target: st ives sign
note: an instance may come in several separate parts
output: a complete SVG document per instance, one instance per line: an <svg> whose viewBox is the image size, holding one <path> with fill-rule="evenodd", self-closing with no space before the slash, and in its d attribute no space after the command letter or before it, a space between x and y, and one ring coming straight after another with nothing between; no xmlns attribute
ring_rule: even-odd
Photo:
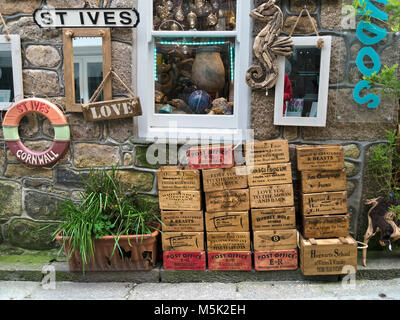
<svg viewBox="0 0 400 320"><path fill-rule="evenodd" d="M357 36L361 43L365 45L359 52L356 60L356 64L361 73L365 76L369 76L380 71L382 66L379 54L375 50L372 46L385 39L387 35L387 30L379 27L371 22L360 21L357 27ZM355 101L359 104L364 104L368 103L368 108L376 108L380 105L381 98L375 94L371 93L361 97L361 92L365 89L370 89L371 87L369 81L365 80L361 80L355 87L353 96ZM372 2L372 0L358 0L361 5L366 4L365 9L358 12L358 15L367 15L378 20L388 21L389 17L388 14L377 8ZM372 61L372 66L367 66L365 62L367 57ZM376 2L384 4L388 4L388 0L373 0Z"/></svg>
<svg viewBox="0 0 400 320"><path fill-rule="evenodd" d="M39 27L44 28L112 28L136 28L140 21L140 17L138 11L134 8L90 8L68 9L53 8L51 9L42 8L40 9L36 9L33 15L34 20Z"/></svg>

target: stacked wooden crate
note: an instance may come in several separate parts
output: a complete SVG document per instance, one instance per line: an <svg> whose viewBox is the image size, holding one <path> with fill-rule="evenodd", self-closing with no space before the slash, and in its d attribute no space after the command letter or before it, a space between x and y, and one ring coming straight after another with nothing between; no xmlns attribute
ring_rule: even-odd
<svg viewBox="0 0 400 320"><path fill-rule="evenodd" d="M250 189L251 220L253 233L255 268L258 271L285 270L298 269L298 256L297 247L298 233L296 227L296 215L294 205L294 197L291 164L289 154L288 140L274 140L250 143L246 144L246 162L248 170L248 181Z"/></svg>
<svg viewBox="0 0 400 320"><path fill-rule="evenodd" d="M301 200L302 232L299 243L300 251L300 267L304 275L324 275L348 273L342 269L349 265L357 268L357 242L349 235L350 218L348 213L346 183L346 172L344 164L344 148L339 145L324 145L320 146L297 146L297 165L301 175L302 196Z"/></svg>
<svg viewBox="0 0 400 320"><path fill-rule="evenodd" d="M203 188L205 193L206 205L206 212L205 216L206 226L206 233L208 257L208 269L214 271L222 270L229 271L248 271L252 270L252 259L250 233L249 212L249 192L247 178L247 171L245 166L236 166L238 167L216 169L202 170L203 182Z"/></svg>
<svg viewBox="0 0 400 320"><path fill-rule="evenodd" d="M202 196L200 176L200 171L187 168L170 166L159 168L158 175L159 203L161 211L162 227L162 241L164 269L169 270L206 270L206 255L204 245L204 213L202 210Z"/></svg>

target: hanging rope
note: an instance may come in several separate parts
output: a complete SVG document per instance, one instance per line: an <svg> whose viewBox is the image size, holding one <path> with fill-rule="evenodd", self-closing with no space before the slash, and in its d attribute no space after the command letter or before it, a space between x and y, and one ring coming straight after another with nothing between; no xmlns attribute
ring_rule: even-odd
<svg viewBox="0 0 400 320"><path fill-rule="evenodd" d="M309 12L306 6L304 6L304 7L301 11L289 35L289 37L292 37L302 16L304 12L306 13L310 21L315 33L318 37L320 36L316 25ZM324 40L322 38L320 39L319 39L317 43L317 47L321 50L324 44Z"/></svg>
<svg viewBox="0 0 400 320"><path fill-rule="evenodd" d="M1 23L3 24L4 28L4 29L6 33L5 38L6 36L7 41L11 41L11 37L10 39L8 28L6 23L1 13L0 14Z"/></svg>

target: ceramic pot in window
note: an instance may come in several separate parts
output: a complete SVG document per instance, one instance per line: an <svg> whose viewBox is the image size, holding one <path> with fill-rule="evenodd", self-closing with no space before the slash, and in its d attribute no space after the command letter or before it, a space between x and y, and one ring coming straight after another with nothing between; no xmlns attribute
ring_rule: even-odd
<svg viewBox="0 0 400 320"><path fill-rule="evenodd" d="M192 71L192 81L199 89L207 91L209 93L216 93L224 87L225 83L225 68L221 57L219 48L214 46L207 46L197 49L197 53L193 64Z"/></svg>

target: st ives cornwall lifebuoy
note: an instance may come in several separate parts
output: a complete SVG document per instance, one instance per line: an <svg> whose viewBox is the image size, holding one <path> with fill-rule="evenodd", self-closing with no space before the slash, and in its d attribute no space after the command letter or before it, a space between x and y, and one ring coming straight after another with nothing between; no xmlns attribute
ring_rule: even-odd
<svg viewBox="0 0 400 320"><path fill-rule="evenodd" d="M55 164L68 150L70 143L70 129L66 118L62 111L54 104L44 99L38 98L31 98L22 100L15 104L8 110L2 123L4 138L9 149L22 163L36 167L48 167ZM46 117L51 123L54 129L55 136L52 144L49 149L43 152L38 152L30 150L21 142L18 131L18 127L20 122L24 116L31 113L37 113Z"/></svg>

